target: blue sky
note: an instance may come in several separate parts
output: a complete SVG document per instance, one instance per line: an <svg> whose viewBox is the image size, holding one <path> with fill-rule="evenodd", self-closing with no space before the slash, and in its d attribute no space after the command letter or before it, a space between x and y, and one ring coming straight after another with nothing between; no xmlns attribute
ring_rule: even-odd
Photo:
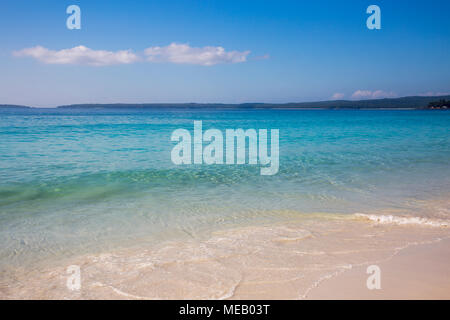
<svg viewBox="0 0 450 320"><path fill-rule="evenodd" d="M14 0L0 2L0 103L19 104L48 107L64 104L86 103L205 102L280 102L328 100L334 97L348 99L416 95L432 95L450 92L450 1L378 1L231 1L192 0L188 1L115 1ZM369 30L366 26L366 7L376 3L381 9L381 30ZM74 3L81 8L81 30L69 30L66 26L66 8ZM73 61L73 51L59 51L80 46L88 47ZM129 49L126 58L117 52ZM218 47L223 47L224 53L220 54ZM179 55L185 48L188 54Z"/></svg>

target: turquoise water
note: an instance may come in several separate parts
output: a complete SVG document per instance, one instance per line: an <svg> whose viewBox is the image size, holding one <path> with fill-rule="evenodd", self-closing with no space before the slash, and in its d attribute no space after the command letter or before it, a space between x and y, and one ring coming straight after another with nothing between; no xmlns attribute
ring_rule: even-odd
<svg viewBox="0 0 450 320"><path fill-rule="evenodd" d="M378 209L414 210L415 202L447 196L450 187L450 111L388 111L304 110L282 111L260 110L52 110L38 109L23 111L0 110L0 266L35 262L52 256L67 255L147 242L152 243L175 237L198 237L203 233L226 227L278 220L308 213L350 214ZM175 143L170 141L171 132L180 127L193 131L193 120L203 120L203 129L280 129L280 169L276 176L260 176L260 165L194 165L174 166L169 155Z"/></svg>

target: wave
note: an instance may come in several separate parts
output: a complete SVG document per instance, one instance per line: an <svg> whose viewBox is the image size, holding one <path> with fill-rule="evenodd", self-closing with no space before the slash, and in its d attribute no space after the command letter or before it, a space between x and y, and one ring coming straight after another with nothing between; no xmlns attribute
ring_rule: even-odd
<svg viewBox="0 0 450 320"><path fill-rule="evenodd" d="M445 220L424 218L425 217L407 216L381 215L369 214L357 213L353 216L360 218L366 219L379 224L385 224L408 225L419 225L435 227L449 227L450 222Z"/></svg>

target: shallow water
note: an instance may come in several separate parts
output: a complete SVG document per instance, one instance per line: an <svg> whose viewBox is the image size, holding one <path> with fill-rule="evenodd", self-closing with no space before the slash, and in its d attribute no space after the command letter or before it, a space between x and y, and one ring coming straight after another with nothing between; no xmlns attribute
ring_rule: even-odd
<svg viewBox="0 0 450 320"><path fill-rule="evenodd" d="M16 268L0 277L0 299L216 299L307 299L310 293L329 279L354 268L363 267L388 261L407 248L429 244L434 245L450 237L449 228L418 224L404 225L376 223L355 215L311 215L305 214L301 217L287 222L247 227L240 227L214 232L208 238L163 241L156 245L146 246L141 243L131 247L92 254L77 255L49 263L42 267L32 269ZM67 282L70 277L68 266L79 266L81 278L80 289L75 291L68 289ZM360 285L364 288L365 278Z"/></svg>
<svg viewBox="0 0 450 320"><path fill-rule="evenodd" d="M450 112L441 111L345 111L319 110L315 111L225 110L41 110L0 112L0 270L6 271L18 267L32 269L49 261L137 246L153 246L168 241L208 239L214 232L236 228L281 223L313 213L341 216L357 213L420 217L438 223L449 220L448 203L437 201L434 209L430 209L429 199L445 199L450 189ZM280 129L280 170L276 176L260 176L259 166L243 165L207 165L176 166L171 162L170 153L175 144L169 140L174 129L183 128L193 131L193 120L202 120L204 129Z"/></svg>

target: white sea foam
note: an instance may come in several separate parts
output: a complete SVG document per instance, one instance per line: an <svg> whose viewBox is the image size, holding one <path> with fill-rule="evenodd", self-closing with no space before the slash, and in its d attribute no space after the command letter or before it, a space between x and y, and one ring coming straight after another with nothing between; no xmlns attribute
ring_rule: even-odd
<svg viewBox="0 0 450 320"><path fill-rule="evenodd" d="M356 213L355 216L359 218L363 218L381 224L386 224L409 225L421 225L435 227L449 227L449 221L436 219L431 219L422 217L408 216L381 215L370 214Z"/></svg>

